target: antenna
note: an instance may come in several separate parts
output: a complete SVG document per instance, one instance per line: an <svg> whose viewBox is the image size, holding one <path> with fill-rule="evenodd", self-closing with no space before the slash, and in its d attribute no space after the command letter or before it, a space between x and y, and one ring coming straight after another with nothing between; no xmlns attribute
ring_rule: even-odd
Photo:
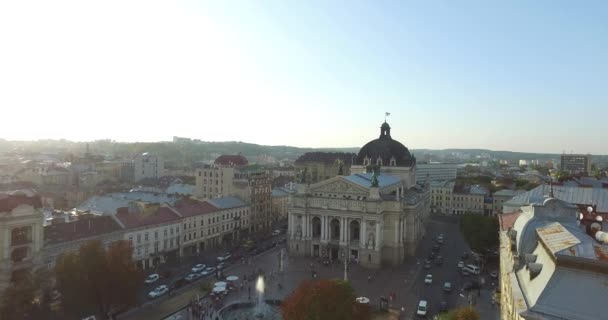
<svg viewBox="0 0 608 320"><path fill-rule="evenodd" d="M550 186L549 197L554 198L554 194L553 185L552 180L553 182L553 178L551 178L550 181Z"/></svg>

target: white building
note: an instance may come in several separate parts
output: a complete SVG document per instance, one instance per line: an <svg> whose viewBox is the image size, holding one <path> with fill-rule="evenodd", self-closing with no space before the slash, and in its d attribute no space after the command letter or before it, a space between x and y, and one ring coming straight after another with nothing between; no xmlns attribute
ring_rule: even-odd
<svg viewBox="0 0 608 320"><path fill-rule="evenodd" d="M293 194L288 213L289 246L290 254L335 259L357 259L362 266L377 268L384 264L397 265L403 263L407 257L413 255L418 242L425 233L424 224L430 210L430 194L428 185L415 182L416 161L407 148L390 136L390 126L385 122L381 127L381 133L379 138L368 143L361 149L349 176L338 176L310 185L300 185L297 193Z"/></svg>
<svg viewBox="0 0 608 320"><path fill-rule="evenodd" d="M457 175L457 165L449 163L435 163L431 162L426 164L416 164L416 181L425 182L428 175L429 181L448 181L455 180Z"/></svg>
<svg viewBox="0 0 608 320"><path fill-rule="evenodd" d="M163 159L156 155L147 152L137 155L134 160L134 176L136 182L142 179L147 178L159 178L164 176L164 163Z"/></svg>

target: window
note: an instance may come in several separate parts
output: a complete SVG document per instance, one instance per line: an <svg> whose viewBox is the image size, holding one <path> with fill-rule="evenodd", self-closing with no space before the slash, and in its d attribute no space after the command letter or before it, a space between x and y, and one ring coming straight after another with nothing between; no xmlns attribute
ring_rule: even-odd
<svg viewBox="0 0 608 320"><path fill-rule="evenodd" d="M137 234L137 242L138 244L141 243L141 234Z"/></svg>
<svg viewBox="0 0 608 320"><path fill-rule="evenodd" d="M129 241L131 245L132 247L133 245L133 236L129 236Z"/></svg>
<svg viewBox="0 0 608 320"><path fill-rule="evenodd" d="M376 165L382 165L382 159L380 158L378 158L376 162Z"/></svg>
<svg viewBox="0 0 608 320"><path fill-rule="evenodd" d="M166 227L164 230L164 236L166 237L168 232L167 231Z"/></svg>
<svg viewBox="0 0 608 320"><path fill-rule="evenodd" d="M158 240L158 231L156 231L154 232L155 238L155 240Z"/></svg>
<svg viewBox="0 0 608 320"><path fill-rule="evenodd" d="M199 178L201 176L201 172L199 170L198 174Z"/></svg>
<svg viewBox="0 0 608 320"><path fill-rule="evenodd" d="M147 231L144 235L144 241L148 241L148 234Z"/></svg>

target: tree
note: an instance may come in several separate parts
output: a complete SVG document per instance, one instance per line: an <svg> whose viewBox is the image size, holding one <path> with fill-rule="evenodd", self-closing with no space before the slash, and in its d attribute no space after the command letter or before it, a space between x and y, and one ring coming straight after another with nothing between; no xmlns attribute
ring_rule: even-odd
<svg viewBox="0 0 608 320"><path fill-rule="evenodd" d="M51 310L49 306L51 287L47 270L42 268L37 270L32 274L25 274L17 279L4 291L0 301L0 319L6 320L17 319L49 319Z"/></svg>
<svg viewBox="0 0 608 320"><path fill-rule="evenodd" d="M355 297L352 288L348 282L337 280L320 280L318 281L305 281L284 301L281 307L284 319L289 320L320 320L324 319L347 320L367 320L370 318L369 307L355 302Z"/></svg>
<svg viewBox="0 0 608 320"><path fill-rule="evenodd" d="M438 315L438 320L477 320L481 319L477 311L471 307L464 307L457 309L444 314Z"/></svg>
<svg viewBox="0 0 608 320"><path fill-rule="evenodd" d="M73 316L81 316L95 313L105 316L117 309L135 305L137 292L143 283L143 276L132 260L132 249L127 241L118 241L111 244L106 251L100 241L91 241L81 246L78 252L66 254L59 258L55 270L58 288L62 295L63 308L66 313Z"/></svg>
<svg viewBox="0 0 608 320"><path fill-rule="evenodd" d="M498 244L498 236L499 224L497 218L492 216L484 216L472 213L465 213L460 222L460 227L464 237L468 244L474 251L481 252L486 250L495 248Z"/></svg>

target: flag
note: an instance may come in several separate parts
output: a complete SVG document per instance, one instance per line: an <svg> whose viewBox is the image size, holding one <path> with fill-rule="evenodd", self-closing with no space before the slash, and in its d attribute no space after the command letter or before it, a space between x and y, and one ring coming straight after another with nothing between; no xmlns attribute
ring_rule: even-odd
<svg viewBox="0 0 608 320"><path fill-rule="evenodd" d="M391 113L387 112L386 111L385 116L390 116L390 114Z"/></svg>

